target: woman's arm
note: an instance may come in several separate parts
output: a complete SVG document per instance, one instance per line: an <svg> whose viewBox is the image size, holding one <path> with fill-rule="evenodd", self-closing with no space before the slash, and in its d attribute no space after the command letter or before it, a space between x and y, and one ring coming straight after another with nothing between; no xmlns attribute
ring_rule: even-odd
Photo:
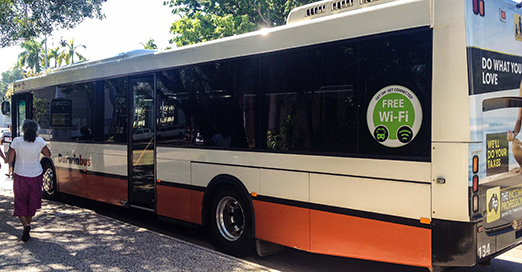
<svg viewBox="0 0 522 272"><path fill-rule="evenodd" d="M8 156L7 162L10 163L14 161L16 151L15 153L15 149L11 148L12 149L9 149L8 154L7 158Z"/></svg>
<svg viewBox="0 0 522 272"><path fill-rule="evenodd" d="M44 146L42 149L41 153L46 157L50 157L51 156L51 152L47 146Z"/></svg>

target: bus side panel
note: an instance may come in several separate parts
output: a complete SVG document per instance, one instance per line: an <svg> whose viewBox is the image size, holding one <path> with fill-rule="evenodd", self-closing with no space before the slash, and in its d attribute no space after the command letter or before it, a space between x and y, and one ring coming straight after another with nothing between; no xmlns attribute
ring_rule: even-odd
<svg viewBox="0 0 522 272"><path fill-rule="evenodd" d="M425 267L431 267L431 230L426 228L422 228L344 215L314 210L311 210L311 251L315 253L326 254L365 259Z"/></svg>
<svg viewBox="0 0 522 272"><path fill-rule="evenodd" d="M255 222L256 238L262 240L279 244L290 247L296 248L301 250L310 251L310 213L309 209L262 201L253 199L254 209L256 219Z"/></svg>
<svg viewBox="0 0 522 272"><path fill-rule="evenodd" d="M430 225L420 223L422 219L427 220L431 219L431 188L430 183L398 181L317 174L311 174L311 202L317 204L326 205L323 211L311 210L311 252L335 255L427 267L431 266L431 234ZM422 163L416 163L421 167L427 166ZM396 168L396 172L401 172L401 168ZM342 209L333 209L329 207L336 207Z"/></svg>
<svg viewBox="0 0 522 272"><path fill-rule="evenodd" d="M204 223L202 221L203 207L204 191L191 190L191 204L192 222L201 225Z"/></svg>
<svg viewBox="0 0 522 272"><path fill-rule="evenodd" d="M174 159L175 155L173 149L161 147L157 149L157 177L158 181L157 186L157 211L158 215L185 221L195 223L196 218L200 222L201 215L194 217L192 213L192 189L190 185L190 162Z"/></svg>
<svg viewBox="0 0 522 272"><path fill-rule="evenodd" d="M197 163L193 162L190 164L191 174L191 185L195 187L206 188L211 181L217 176L226 174L226 175L234 177L241 181L249 193L252 192L259 192L259 169L255 168L242 167L226 166L213 164Z"/></svg>
<svg viewBox="0 0 522 272"><path fill-rule="evenodd" d="M157 213L158 215L177 219L189 222L193 222L191 214L191 190L180 188L176 188L168 186L162 186L164 182L157 185Z"/></svg>
<svg viewBox="0 0 522 272"><path fill-rule="evenodd" d="M122 179L91 174L85 174L72 170L57 168L56 170L58 187L60 192L82 197L115 205L121 205L122 201L127 201L128 197L127 191L128 189L128 182L126 179Z"/></svg>
<svg viewBox="0 0 522 272"><path fill-rule="evenodd" d="M417 183L402 181L394 181L378 179L351 177L317 174L311 174L311 192L310 197L312 203L366 212L412 219L419 223L421 218L431 218L431 207L430 203L431 197L431 188L429 183ZM400 172L405 168L396 167L395 171ZM423 167L426 164L418 163L419 167Z"/></svg>
<svg viewBox="0 0 522 272"><path fill-rule="evenodd" d="M201 225L202 223L202 207L204 192L196 190L184 188L179 188L174 185L165 182L161 182L157 187L157 215L184 221Z"/></svg>

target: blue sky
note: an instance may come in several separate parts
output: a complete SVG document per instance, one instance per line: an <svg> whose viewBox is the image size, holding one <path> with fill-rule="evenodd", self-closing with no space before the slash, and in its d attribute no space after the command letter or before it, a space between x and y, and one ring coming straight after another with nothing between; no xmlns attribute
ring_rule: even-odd
<svg viewBox="0 0 522 272"><path fill-rule="evenodd" d="M54 48L58 46L58 42L60 38L68 40L74 38L75 44L82 44L88 47L85 49L82 48L79 52L90 60L94 60L112 56L120 53L142 48L141 43L145 43L151 38L155 39L156 43L160 48L164 48L168 46L175 47L174 45L169 45L168 41L172 36L169 32L170 26L176 19L168 6L163 6L164 0L109 0L102 5L102 11L106 14L106 19L101 20L88 19L74 29L66 31L62 30L55 33L48 39L48 48ZM6 71L13 66L17 59L18 54L22 52L21 46L17 45L9 48L0 49L0 73Z"/></svg>

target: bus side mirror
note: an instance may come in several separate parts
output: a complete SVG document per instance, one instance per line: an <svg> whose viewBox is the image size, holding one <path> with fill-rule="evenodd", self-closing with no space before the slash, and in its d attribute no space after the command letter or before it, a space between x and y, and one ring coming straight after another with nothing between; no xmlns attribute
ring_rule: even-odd
<svg viewBox="0 0 522 272"><path fill-rule="evenodd" d="M2 101L1 106L1 111L3 115L9 115L10 113L10 108L11 110L10 103L9 101Z"/></svg>

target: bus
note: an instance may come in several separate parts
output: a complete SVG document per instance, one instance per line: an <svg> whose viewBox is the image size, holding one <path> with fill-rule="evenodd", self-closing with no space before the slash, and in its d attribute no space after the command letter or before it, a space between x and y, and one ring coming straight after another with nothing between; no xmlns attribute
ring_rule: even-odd
<svg viewBox="0 0 522 272"><path fill-rule="evenodd" d="M522 144L518 138L522 117L522 10L516 2L504 0L326 0L299 7L290 12L286 25L165 51L137 50L103 60L75 64L15 83L10 107L14 133L18 133L22 120L32 118L40 124L40 134L52 150L52 158L44 158L44 195L51 199L66 194L155 213L158 217L204 226L220 250L233 254L255 248L261 256L285 246L309 252L429 268L433 270L482 264L522 243Z"/></svg>

